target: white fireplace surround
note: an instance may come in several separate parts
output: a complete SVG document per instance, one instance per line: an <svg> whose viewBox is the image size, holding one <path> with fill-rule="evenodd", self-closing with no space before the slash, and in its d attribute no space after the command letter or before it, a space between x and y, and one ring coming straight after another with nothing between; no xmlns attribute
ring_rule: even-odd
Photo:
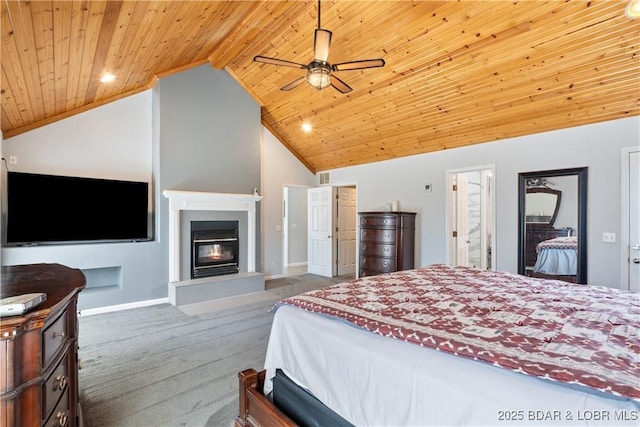
<svg viewBox="0 0 640 427"><path fill-rule="evenodd" d="M247 212L248 217L247 248L247 271L251 273L255 272L256 246L256 203L261 200L262 196L250 194L217 193L171 190L163 190L164 197L169 198L169 282L180 282L180 250L181 240L180 211L232 211Z"/></svg>

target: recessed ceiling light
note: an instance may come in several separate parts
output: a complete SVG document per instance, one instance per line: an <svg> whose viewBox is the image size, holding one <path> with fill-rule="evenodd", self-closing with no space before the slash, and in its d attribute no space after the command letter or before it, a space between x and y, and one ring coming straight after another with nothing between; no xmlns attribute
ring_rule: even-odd
<svg viewBox="0 0 640 427"><path fill-rule="evenodd" d="M306 132L311 132L312 128L312 126L308 123L303 123L302 126L302 130Z"/></svg>
<svg viewBox="0 0 640 427"><path fill-rule="evenodd" d="M626 16L630 18L635 19L640 17L640 0L630 0L627 6L626 7L625 12Z"/></svg>
<svg viewBox="0 0 640 427"><path fill-rule="evenodd" d="M100 80L103 83L107 83L111 82L115 80L115 75L110 73L104 73Z"/></svg>

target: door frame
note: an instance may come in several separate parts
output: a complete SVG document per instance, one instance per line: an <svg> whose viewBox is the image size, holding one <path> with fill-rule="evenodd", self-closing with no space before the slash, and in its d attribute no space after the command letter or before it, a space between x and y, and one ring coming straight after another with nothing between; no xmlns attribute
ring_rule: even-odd
<svg viewBox="0 0 640 427"><path fill-rule="evenodd" d="M620 242L622 250L620 265L620 282L624 289L630 290L630 281L629 272L631 260L630 235L630 188L629 184L630 176L630 157L632 152L640 152L640 147L635 146L621 148L621 221Z"/></svg>
<svg viewBox="0 0 640 427"><path fill-rule="evenodd" d="M491 253L491 270L496 270L497 266L497 239L496 234L497 230L496 199L496 164L487 164L460 168L448 169L445 171L446 175L445 179L446 185L446 208L445 229L446 236L445 243L446 263L453 265L452 250L453 252L452 235L455 225L455 220L452 216L456 202L452 196L452 176L461 173L476 171L485 171L489 170L491 175L491 186L490 199L488 202L491 209L491 220L490 218L492 232L490 241Z"/></svg>

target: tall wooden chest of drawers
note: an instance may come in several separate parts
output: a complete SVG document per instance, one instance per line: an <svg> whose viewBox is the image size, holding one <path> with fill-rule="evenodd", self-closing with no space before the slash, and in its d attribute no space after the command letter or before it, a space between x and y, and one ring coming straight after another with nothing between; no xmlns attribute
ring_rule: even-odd
<svg viewBox="0 0 640 427"><path fill-rule="evenodd" d="M2 267L2 278L1 297L40 292L46 293L48 299L23 315L0 318L0 392L1 396L0 417L0 427L23 427L40 426L73 427L81 424L78 403L79 396L78 383L77 341L78 337L77 306L77 295L85 286L85 277L81 271L56 264L34 264Z"/></svg>
<svg viewBox="0 0 640 427"><path fill-rule="evenodd" d="M359 231L360 240L359 263L359 277L369 276L414 268L415 224L416 213L410 212L359 212Z"/></svg>

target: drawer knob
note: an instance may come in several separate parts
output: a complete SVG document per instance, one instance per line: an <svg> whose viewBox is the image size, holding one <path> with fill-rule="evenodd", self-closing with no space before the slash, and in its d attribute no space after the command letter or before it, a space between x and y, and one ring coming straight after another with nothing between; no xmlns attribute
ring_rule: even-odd
<svg viewBox="0 0 640 427"><path fill-rule="evenodd" d="M385 246L384 251L385 253L389 253L390 251L390 249L386 247Z"/></svg>
<svg viewBox="0 0 640 427"><path fill-rule="evenodd" d="M364 244L362 247L363 250L366 250L367 248L366 244L365 246Z"/></svg>
<svg viewBox="0 0 640 427"><path fill-rule="evenodd" d="M57 390L63 390L67 384L67 380L66 376L62 375L58 375L55 380L54 385L54 391Z"/></svg>
<svg viewBox="0 0 640 427"><path fill-rule="evenodd" d="M390 237L389 233L385 233L384 236L385 238L389 238Z"/></svg>
<svg viewBox="0 0 640 427"><path fill-rule="evenodd" d="M66 427L68 423L68 417L66 413L61 411L56 414L57 426L60 427Z"/></svg>
<svg viewBox="0 0 640 427"><path fill-rule="evenodd" d="M366 264L367 263L367 259L365 258L363 258L362 261L363 264Z"/></svg>
<svg viewBox="0 0 640 427"><path fill-rule="evenodd" d="M387 261L386 261L382 264L386 267L390 266L389 265L389 262Z"/></svg>
<svg viewBox="0 0 640 427"><path fill-rule="evenodd" d="M53 335L54 339L55 337L59 337L64 338L66 336L65 332L54 332Z"/></svg>

